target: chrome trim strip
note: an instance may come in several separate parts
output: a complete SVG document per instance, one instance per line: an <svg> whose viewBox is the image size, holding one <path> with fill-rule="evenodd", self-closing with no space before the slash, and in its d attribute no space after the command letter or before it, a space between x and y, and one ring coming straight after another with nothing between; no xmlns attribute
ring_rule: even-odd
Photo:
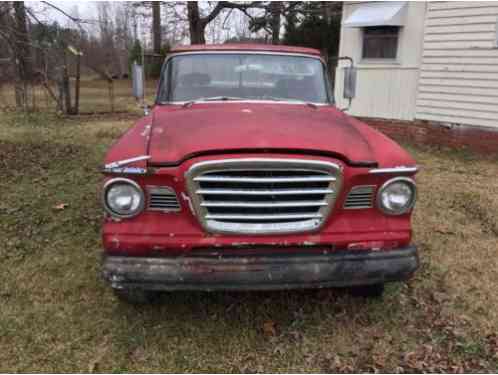
<svg viewBox="0 0 498 375"><path fill-rule="evenodd" d="M335 181L337 178L330 176L315 176L307 178L305 177L282 177L260 178L237 177L221 176L199 176L194 178L194 181L217 182L236 182L259 183L275 183L298 182L324 182Z"/></svg>
<svg viewBox="0 0 498 375"><path fill-rule="evenodd" d="M117 161L109 163L105 165L104 164L104 169L111 169L116 168L138 161L147 160L151 158L151 156L149 155L142 155L144 156L139 156L127 159Z"/></svg>
<svg viewBox="0 0 498 375"><path fill-rule="evenodd" d="M114 217L121 218L131 218L136 216L140 214L144 210L145 206L145 195L142 188L135 181L125 178L117 177L119 178L114 178L107 181L104 185L102 191L102 200L105 211ZM141 197L141 201L139 207L135 213L128 215L120 214L113 211L107 204L107 200L106 198L108 189L115 183L126 183L131 185L137 189Z"/></svg>
<svg viewBox="0 0 498 375"><path fill-rule="evenodd" d="M402 174L407 173L414 173L418 172L419 168L418 166L409 167L401 166L400 167L386 168L382 168L372 169L368 172L371 174L394 174L398 173Z"/></svg>
<svg viewBox="0 0 498 375"><path fill-rule="evenodd" d="M330 194L334 193L334 189L320 189L298 190L285 189L277 190L279 189L265 190L246 190L224 189L200 189L195 191L196 194L216 194L239 195L287 195L320 194Z"/></svg>
<svg viewBox="0 0 498 375"><path fill-rule="evenodd" d="M397 216L405 214L409 212L414 206L416 201L417 195L416 183L413 179L406 177L396 177L391 179L390 179L383 184L379 189L376 196L377 204L377 208L382 212L387 215L392 216ZM411 187L413 191L413 196L412 200L409 205L403 211L395 213L385 210L382 206L381 194L386 187L393 183L399 181L404 181L408 183Z"/></svg>
<svg viewBox="0 0 498 375"><path fill-rule="evenodd" d="M310 167L322 168L326 170L329 168L334 168L342 171L342 167L335 163L316 160L285 158L242 158L238 159L232 159L210 160L197 163L190 167L186 174L188 175L192 171L206 168L214 166L223 166L222 171L227 169L226 166L236 166L240 163L263 163L263 167L258 167L259 171L265 168L271 170L286 170L303 171L302 168L292 167L292 164L306 164L307 168L304 171L309 171L312 170ZM275 167L276 163L288 164L289 167L282 166L282 168ZM239 167L238 170L247 170ZM237 169L228 169L230 170L237 170ZM209 172L217 172L213 170Z"/></svg>
<svg viewBox="0 0 498 375"><path fill-rule="evenodd" d="M310 220L282 223L234 223L211 220L206 220L206 225L212 232L233 234L234 233L239 233L255 235L268 234L266 233L277 234L282 234L313 231L319 229L323 223L323 219L308 219Z"/></svg>
<svg viewBox="0 0 498 375"><path fill-rule="evenodd" d="M143 174L147 174L147 170L145 168L131 167L120 167L116 168L111 168L109 169L105 168L101 171L104 173L117 174L129 175L130 174L139 174L139 175Z"/></svg>

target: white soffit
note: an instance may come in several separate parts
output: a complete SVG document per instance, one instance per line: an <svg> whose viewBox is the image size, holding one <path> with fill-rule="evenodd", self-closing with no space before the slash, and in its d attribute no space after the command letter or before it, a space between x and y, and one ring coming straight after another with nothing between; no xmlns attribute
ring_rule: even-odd
<svg viewBox="0 0 498 375"><path fill-rule="evenodd" d="M404 26L407 2L376 2L370 3L360 4L343 23L343 27L358 27L381 26Z"/></svg>

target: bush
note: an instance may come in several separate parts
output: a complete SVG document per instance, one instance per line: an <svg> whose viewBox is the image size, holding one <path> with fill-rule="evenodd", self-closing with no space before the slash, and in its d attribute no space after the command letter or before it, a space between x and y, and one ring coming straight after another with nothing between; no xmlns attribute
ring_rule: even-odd
<svg viewBox="0 0 498 375"><path fill-rule="evenodd" d="M170 45L166 45L161 48L160 55L160 57L154 55L150 60L151 61L146 61L145 73L148 78L159 78L161 73L162 66L165 59L170 50Z"/></svg>
<svg viewBox="0 0 498 375"><path fill-rule="evenodd" d="M160 52L160 56L145 53L145 74L147 78L158 78L160 75L162 66L165 58L169 52L171 47L167 44L162 47ZM136 40L129 54L129 60L128 60L130 75L131 77L131 68L133 63L142 64L142 47L140 41Z"/></svg>
<svg viewBox="0 0 498 375"><path fill-rule="evenodd" d="M135 40L135 41L131 50L129 54L128 64L129 66L129 71L131 75L131 68L133 63L136 62L139 64L142 64L142 48L141 44L139 40Z"/></svg>

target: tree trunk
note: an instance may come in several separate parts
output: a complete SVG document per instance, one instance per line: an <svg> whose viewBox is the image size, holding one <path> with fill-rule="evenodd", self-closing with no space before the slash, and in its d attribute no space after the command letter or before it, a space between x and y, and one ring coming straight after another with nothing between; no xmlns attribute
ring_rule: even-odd
<svg viewBox="0 0 498 375"><path fill-rule="evenodd" d="M14 31L15 29L14 52L13 57L15 65L15 80L16 106L23 110L27 110L28 102L28 84L31 78L30 49L26 12L25 6L23 1L13 2L14 12Z"/></svg>
<svg viewBox="0 0 498 375"><path fill-rule="evenodd" d="M330 28L331 24L331 18L332 10L330 4L326 1L322 1L324 2L321 2L322 11L322 15L324 19L326 22L328 28ZM325 45L322 49L322 55L324 58L326 63L329 68L330 72L332 70L330 65L329 62L329 52L327 46Z"/></svg>
<svg viewBox="0 0 498 375"><path fill-rule="evenodd" d="M79 114L79 105L80 89L80 85L81 65L81 56L79 53L76 57L76 71L75 92L75 99L74 106L72 109L72 114L76 115Z"/></svg>
<svg viewBox="0 0 498 375"><path fill-rule="evenodd" d="M109 99L110 103L110 107L111 113L114 113L115 111L115 100L114 91L114 83L113 79L109 79L108 81Z"/></svg>
<svg viewBox="0 0 498 375"><path fill-rule="evenodd" d="M153 45L154 53L156 54L160 54L161 50L161 19L160 2L156 1L155 0L152 4L153 16Z"/></svg>
<svg viewBox="0 0 498 375"><path fill-rule="evenodd" d="M204 32L206 25L200 17L198 5L197 1L188 1L187 4L188 15L190 36L191 44L206 44Z"/></svg>
<svg viewBox="0 0 498 375"><path fill-rule="evenodd" d="M37 93L36 86L34 83L32 86L32 111L36 112L37 110L37 106L36 97Z"/></svg>
<svg viewBox="0 0 498 375"><path fill-rule="evenodd" d="M68 69L67 58L65 50L63 53L64 63L62 70L62 86L64 101L65 113L68 114L72 114L71 96L70 87L70 79Z"/></svg>
<svg viewBox="0 0 498 375"><path fill-rule="evenodd" d="M321 4L323 17L328 25L330 26L331 22L332 14L332 4L327 1L322 1Z"/></svg>
<svg viewBox="0 0 498 375"><path fill-rule="evenodd" d="M25 93L23 83L23 72L19 60L13 55L13 63L15 67L14 83L15 93L16 108L19 110L26 110L25 106L26 102Z"/></svg>
<svg viewBox="0 0 498 375"><path fill-rule="evenodd" d="M280 31L281 21L282 5L283 5L281 1L273 1L270 3L271 19L272 40L272 44L276 45L280 43Z"/></svg>

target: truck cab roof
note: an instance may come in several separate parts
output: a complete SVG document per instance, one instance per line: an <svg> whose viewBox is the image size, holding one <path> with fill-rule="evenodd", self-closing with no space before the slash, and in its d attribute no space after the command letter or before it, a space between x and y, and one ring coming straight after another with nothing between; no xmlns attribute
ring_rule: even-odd
<svg viewBox="0 0 498 375"><path fill-rule="evenodd" d="M311 48L280 45L258 44L234 43L229 44L214 44L206 45L202 44L192 45L182 45L174 47L171 51L171 53L191 52L213 52L217 51L226 52L238 52L242 51L247 52L266 52L303 54L315 56L320 56L321 54L319 50Z"/></svg>

